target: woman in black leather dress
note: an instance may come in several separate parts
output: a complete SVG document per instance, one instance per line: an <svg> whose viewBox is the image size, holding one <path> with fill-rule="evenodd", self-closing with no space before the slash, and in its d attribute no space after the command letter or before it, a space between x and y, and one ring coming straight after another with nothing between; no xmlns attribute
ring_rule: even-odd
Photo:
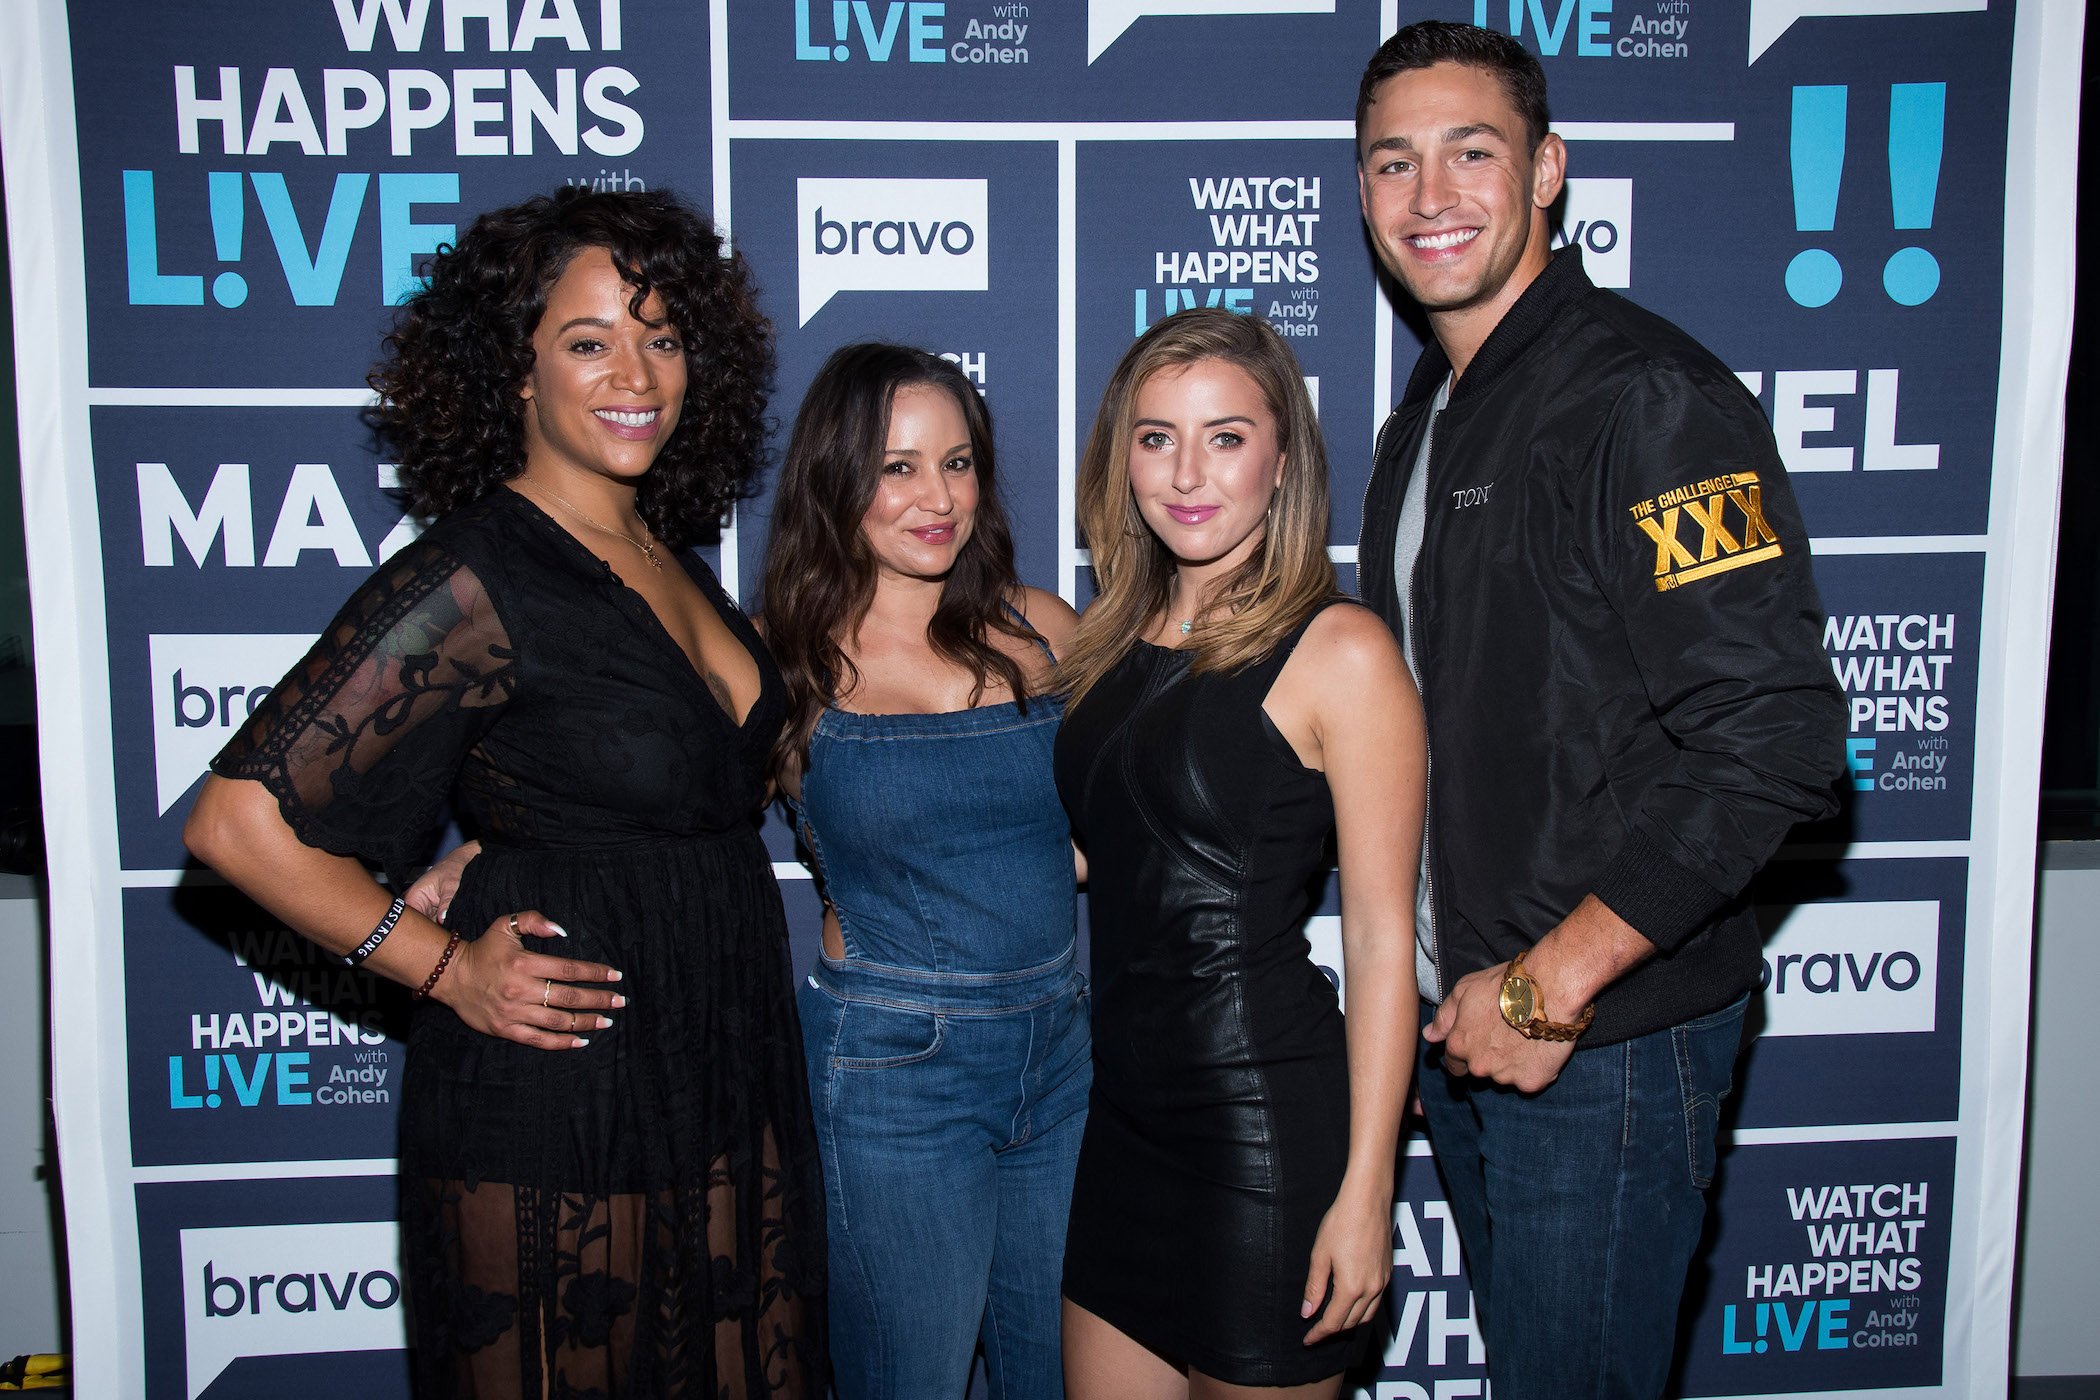
<svg viewBox="0 0 2100 1400"><path fill-rule="evenodd" d="M1199 308L1159 322L1126 355L1110 382L1080 470L1079 507L1100 590L1062 667L1073 699L1056 750L1057 783L1089 861L1096 1075L1073 1204L1064 1275L1067 1391L1073 1400L1161 1400L1259 1393L1330 1398L1379 1330L1369 1325L1388 1278L1395 1156L1416 1018L1412 921L1426 761L1419 704L1391 635L1372 613L1338 598L1326 550L1328 495L1320 433L1298 367L1278 335L1260 319ZM1338 853L1348 1022L1303 937L1333 849Z"/></svg>
<svg viewBox="0 0 2100 1400"><path fill-rule="evenodd" d="M369 579L219 758L186 828L193 850L294 929L419 992L400 1097L402 1236L416 1395L484 1400L817 1400L825 1392L823 1203L779 895L755 824L785 706L783 685L755 632L689 545L711 530L760 464L772 343L744 271L705 222L667 194L567 192L486 214L434 261L429 285L405 307L374 378L380 423L420 513L441 517ZM385 867L396 890L457 791L484 842L440 926L376 885L359 858Z"/></svg>

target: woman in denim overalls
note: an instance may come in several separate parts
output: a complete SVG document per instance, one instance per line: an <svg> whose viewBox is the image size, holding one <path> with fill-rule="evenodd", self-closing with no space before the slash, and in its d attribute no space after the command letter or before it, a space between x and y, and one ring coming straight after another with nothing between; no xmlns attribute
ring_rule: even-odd
<svg viewBox="0 0 2100 1400"><path fill-rule="evenodd" d="M1061 705L1048 691L1054 654L1077 624L1069 606L1014 579L1010 533L994 493L991 422L978 395L954 365L919 350L866 343L835 352L804 398L778 486L764 580L765 627L791 695L777 771L826 903L823 954L798 994L827 1196L833 1353L840 1400L941 1400L963 1394L974 1350L982 1342L992 1395L1007 1400L1061 1397L1059 1286L1070 1192L1091 1076L1084 984L1074 959L1075 858L1050 767Z"/></svg>

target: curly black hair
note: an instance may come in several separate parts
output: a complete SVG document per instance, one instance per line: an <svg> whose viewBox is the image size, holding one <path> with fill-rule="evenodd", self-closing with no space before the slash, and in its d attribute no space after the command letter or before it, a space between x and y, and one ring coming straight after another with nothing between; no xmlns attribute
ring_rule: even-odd
<svg viewBox="0 0 2100 1400"><path fill-rule="evenodd" d="M635 507L652 533L677 548L710 538L733 502L749 494L764 461L774 357L771 326L757 306L749 268L740 255L725 255L722 240L710 222L669 191L610 192L570 187L480 215L456 244L441 247L430 264L428 284L404 304L367 381L379 397L369 421L396 457L413 512L433 516L471 502L524 469L524 401L518 394L535 361L531 341L552 287L578 251L602 247L634 294L628 306L637 317L651 293L661 294L666 315L684 340L689 378L680 419L639 489Z"/></svg>

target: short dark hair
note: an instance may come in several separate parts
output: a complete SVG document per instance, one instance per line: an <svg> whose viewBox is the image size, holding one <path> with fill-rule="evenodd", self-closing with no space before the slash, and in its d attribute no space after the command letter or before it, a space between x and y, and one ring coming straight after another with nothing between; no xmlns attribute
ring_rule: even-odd
<svg viewBox="0 0 2100 1400"><path fill-rule="evenodd" d="M1360 141L1364 119L1380 85L1398 74L1449 62L1486 71L1498 78L1527 129L1529 147L1535 149L1550 131L1546 79L1537 58L1512 37L1479 26L1425 19L1399 29L1378 48L1365 69L1359 87L1354 120Z"/></svg>
<svg viewBox="0 0 2100 1400"><path fill-rule="evenodd" d="M403 305L368 381L379 397L368 419L394 454L414 513L438 515L478 498L524 469L525 402L517 392L535 363L531 341L554 284L579 252L603 247L631 294L629 308L637 318L651 293L661 294L666 316L684 341L688 385L679 421L640 486L635 507L654 535L677 548L712 538L730 505L749 492L763 464L773 357L771 327L758 307L748 267L740 256L725 256L721 238L707 219L668 191L615 192L568 188L485 213L429 262L427 284Z"/></svg>

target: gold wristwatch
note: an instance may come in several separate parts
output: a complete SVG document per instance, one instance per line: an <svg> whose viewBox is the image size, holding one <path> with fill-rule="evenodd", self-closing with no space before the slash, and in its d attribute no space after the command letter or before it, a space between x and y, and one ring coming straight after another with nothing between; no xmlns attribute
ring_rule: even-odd
<svg viewBox="0 0 2100 1400"><path fill-rule="evenodd" d="M1595 1012L1594 1003L1584 1010L1578 1020L1572 1023L1557 1023L1547 1019L1537 982L1523 967L1524 956L1521 952L1510 963L1500 989L1499 1004L1502 1017L1518 1033L1530 1039L1557 1042L1573 1042L1592 1024Z"/></svg>

